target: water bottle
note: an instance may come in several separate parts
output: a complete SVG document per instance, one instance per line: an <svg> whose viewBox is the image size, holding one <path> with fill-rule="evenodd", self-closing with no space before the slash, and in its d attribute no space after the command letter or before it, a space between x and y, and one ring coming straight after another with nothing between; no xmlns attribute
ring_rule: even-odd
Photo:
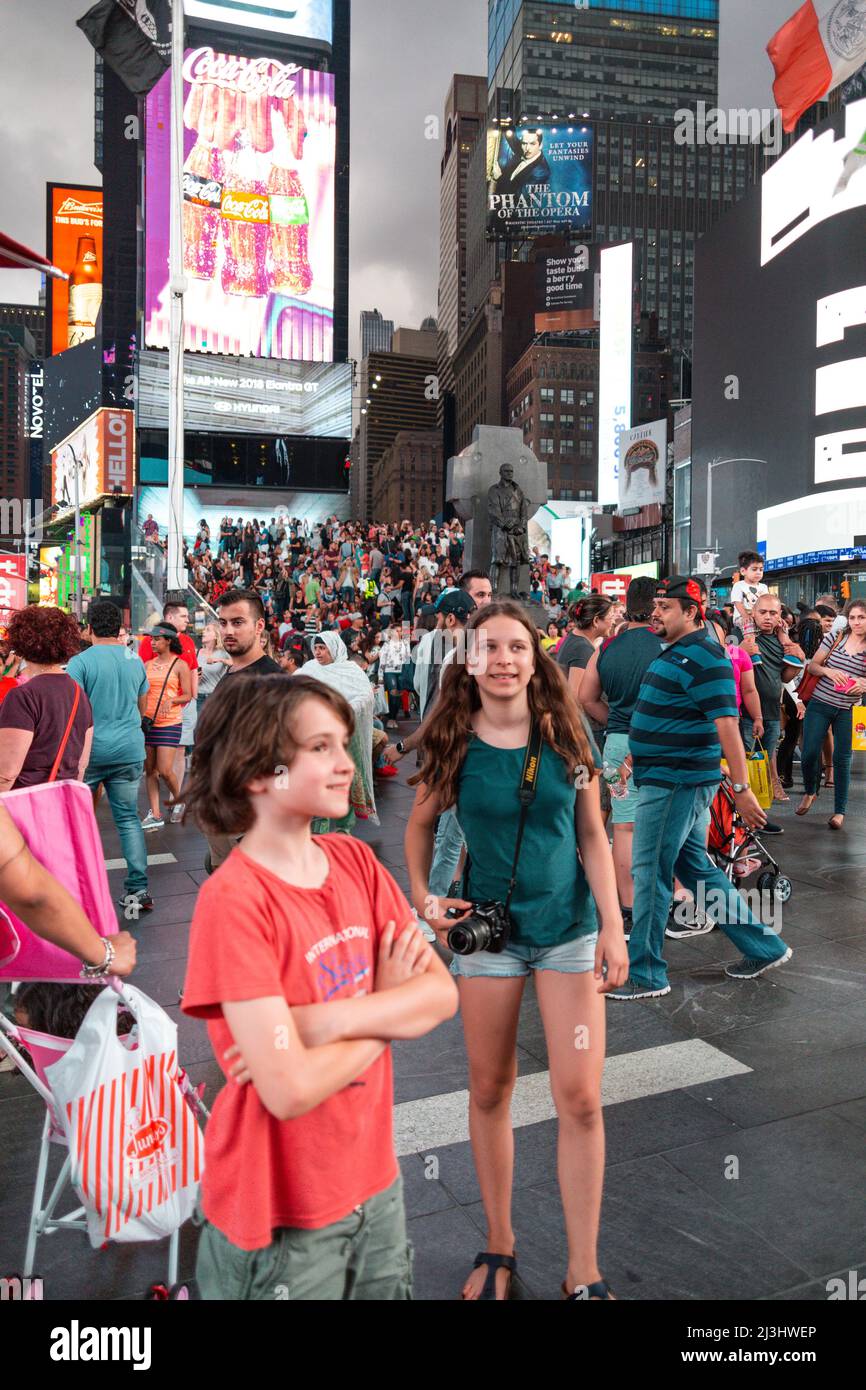
<svg viewBox="0 0 866 1390"><path fill-rule="evenodd" d="M620 767L605 760L603 764L602 775L609 788L611 797L615 799L622 799L628 795L628 785L620 778Z"/></svg>

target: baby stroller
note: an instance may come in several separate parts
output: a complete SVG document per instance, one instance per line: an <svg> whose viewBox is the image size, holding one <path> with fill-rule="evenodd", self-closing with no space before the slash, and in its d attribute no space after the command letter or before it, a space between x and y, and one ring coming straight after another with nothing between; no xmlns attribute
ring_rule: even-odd
<svg viewBox="0 0 866 1390"><path fill-rule="evenodd" d="M189 1298L189 1290L177 1286L179 1227L194 1204L196 1183L203 1164L197 1117L206 1118L207 1111L178 1064L175 1026L160 1008L134 987L113 980L96 994L82 1021L75 1011L66 1037L14 1022L0 1011L0 1055L6 1054L46 1104L28 1229L23 1274L30 1279L40 1237L61 1230L88 1231L93 1247L110 1240L143 1241L169 1237L168 1283L152 1287L149 1298ZM109 937L118 931L91 794L82 783L61 780L4 794L2 801L33 855L80 905L100 936ZM0 980L81 986L80 962L61 948L36 935L7 905L0 906ZM65 1150L65 1158L45 1201L51 1146ZM138 1028L124 1039L117 1037L118 1003L131 1014ZM82 1205L62 1216L57 1214L66 1187L74 1183Z"/></svg>
<svg viewBox="0 0 866 1390"><path fill-rule="evenodd" d="M28 1279L33 1273L38 1239L58 1231L88 1231L87 1209L82 1205L63 1215L56 1215L67 1187L71 1186L73 1161L58 1105L46 1071L72 1048L74 1039L59 1037L15 1024L0 1011L0 1053L6 1053L44 1101L46 1108L41 1137L22 1274ZM189 1286L178 1283L179 1227L169 1237L166 1283L152 1285L146 1296L152 1300L184 1300L190 1297ZM194 1090L184 1071L178 1070L178 1079L185 1103L196 1117L207 1120L208 1112L202 1100L203 1087ZM64 1151L65 1156L46 1203L45 1198L52 1145ZM135 1050L136 1038L133 1031L124 1042L130 1050ZM114 979L108 987L117 991L123 1001L123 987ZM24 1048L29 1056L29 1062L18 1048Z"/></svg>
<svg viewBox="0 0 866 1390"><path fill-rule="evenodd" d="M785 903L790 899L793 889L790 879L782 874L779 864L766 848L758 833L749 828L737 812L730 778L725 774L710 808L710 828L708 848L711 858L732 883L761 870L756 881L758 891L772 893L778 903Z"/></svg>

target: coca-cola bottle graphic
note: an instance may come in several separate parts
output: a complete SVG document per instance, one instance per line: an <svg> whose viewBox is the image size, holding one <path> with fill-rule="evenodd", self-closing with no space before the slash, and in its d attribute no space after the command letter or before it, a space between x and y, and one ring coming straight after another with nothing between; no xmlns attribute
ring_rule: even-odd
<svg viewBox="0 0 866 1390"><path fill-rule="evenodd" d="M220 150L198 140L186 160L183 172L184 199L183 208L184 269L190 276L210 281L215 273L224 177L223 162Z"/></svg>
<svg viewBox="0 0 866 1390"><path fill-rule="evenodd" d="M309 211L302 182L292 163L288 135L284 122L275 115L273 122L273 162L267 184L270 218L269 286L275 291L298 296L308 293L313 283L313 276L308 257Z"/></svg>
<svg viewBox="0 0 866 1390"><path fill-rule="evenodd" d="M102 300L102 280L97 258L95 239L90 236L83 236L78 239L76 259L69 281L68 320L68 348L95 338L97 318Z"/></svg>
<svg viewBox="0 0 866 1390"><path fill-rule="evenodd" d="M222 289L225 293L259 296L267 293L266 257L269 226L269 207L266 185L259 172L259 158L252 148L249 133L242 129L235 138L236 152L230 160L221 201L221 227L225 254L221 274Z"/></svg>

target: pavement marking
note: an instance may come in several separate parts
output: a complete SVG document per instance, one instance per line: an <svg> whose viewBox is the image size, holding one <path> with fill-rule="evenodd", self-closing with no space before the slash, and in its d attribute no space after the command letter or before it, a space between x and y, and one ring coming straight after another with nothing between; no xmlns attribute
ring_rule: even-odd
<svg viewBox="0 0 866 1390"><path fill-rule="evenodd" d="M692 1039L608 1057L606 1062L602 1090L603 1105L610 1105L707 1083L732 1076L750 1073L752 1069L702 1040ZM394 1111L394 1133L397 1156L405 1156L469 1140L468 1117L468 1091L463 1090L398 1104ZM515 1128L539 1123L557 1117L550 1092L549 1071L518 1076L512 1100L512 1121Z"/></svg>
<svg viewBox="0 0 866 1390"><path fill-rule="evenodd" d="M147 861L148 866L154 866L177 862L176 856L171 853L148 854ZM105 861L105 866L108 871L118 870L128 868L126 858L117 858Z"/></svg>

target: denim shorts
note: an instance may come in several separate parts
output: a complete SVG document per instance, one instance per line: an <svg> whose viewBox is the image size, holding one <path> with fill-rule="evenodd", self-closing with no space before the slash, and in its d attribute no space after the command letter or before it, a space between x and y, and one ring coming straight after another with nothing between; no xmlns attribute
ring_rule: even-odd
<svg viewBox="0 0 866 1390"><path fill-rule="evenodd" d="M632 775L626 782L627 794L623 797L611 797L611 820L613 825L633 824L635 820L638 796L638 792ZM604 760L617 767L621 766L629 752L629 733L609 733L605 741Z"/></svg>
<svg viewBox="0 0 866 1390"><path fill-rule="evenodd" d="M454 955L450 964L451 973L458 978L511 978L528 977L530 973L547 970L567 974L585 973L593 970L598 932L593 932L554 946L537 948L513 943L501 953L482 951L466 956Z"/></svg>

